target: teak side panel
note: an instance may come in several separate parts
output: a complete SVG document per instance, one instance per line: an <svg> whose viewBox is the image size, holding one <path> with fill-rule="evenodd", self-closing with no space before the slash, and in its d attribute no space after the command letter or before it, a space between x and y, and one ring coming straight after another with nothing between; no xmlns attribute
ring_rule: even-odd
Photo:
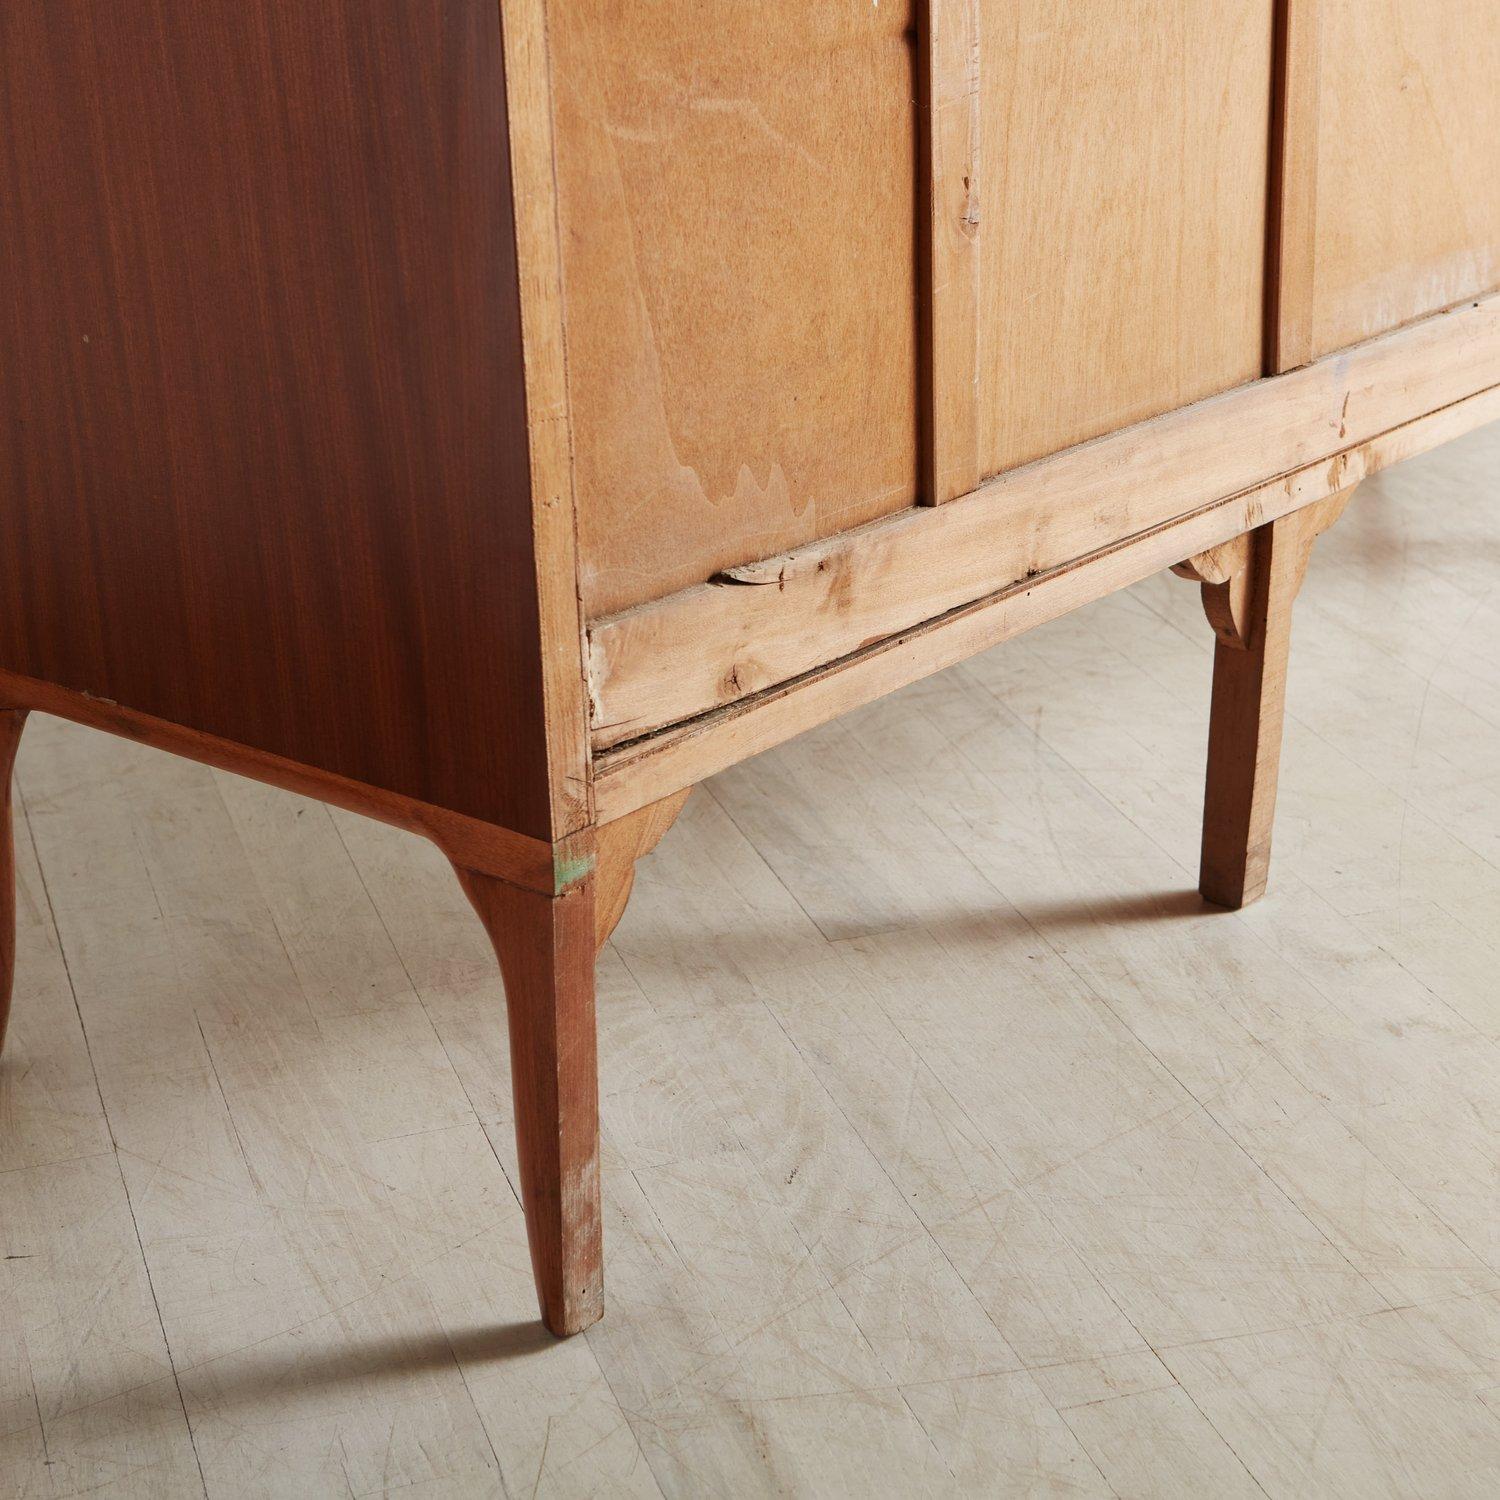
<svg viewBox="0 0 1500 1500"><path fill-rule="evenodd" d="M1500 7L1491 0L1323 0L1314 318L1314 352L1325 354L1500 286Z"/></svg>
<svg viewBox="0 0 1500 1500"><path fill-rule="evenodd" d="M1086 5L1059 5L1053 0L980 0L980 323L979 388L981 468L989 476L1227 389L1261 374L1273 0L1092 0Z"/></svg>
<svg viewBox="0 0 1500 1500"><path fill-rule="evenodd" d="M546 839L551 834L499 8L493 0L330 1L300 6L269 0L159 0L150 6L95 0L6 0L0 11L0 667Z"/></svg>
<svg viewBox="0 0 1500 1500"><path fill-rule="evenodd" d="M802 0L700 5L688 0L570 0L549 10L584 612L593 617L700 583L719 569L833 533L912 504L917 492L916 201L913 21L910 4L808 5Z"/></svg>

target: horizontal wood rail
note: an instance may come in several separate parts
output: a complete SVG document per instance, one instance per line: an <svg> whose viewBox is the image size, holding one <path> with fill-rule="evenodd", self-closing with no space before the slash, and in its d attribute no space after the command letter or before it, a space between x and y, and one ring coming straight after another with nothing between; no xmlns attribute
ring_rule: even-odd
<svg viewBox="0 0 1500 1500"><path fill-rule="evenodd" d="M548 895L557 894L587 878L594 865L594 830L590 827L551 843L398 794L121 706L105 699L0 669L0 712L33 711L52 715L367 816L430 839L462 868Z"/></svg>
<svg viewBox="0 0 1500 1500"><path fill-rule="evenodd" d="M1256 486L946 612L767 689L640 740L595 755L595 795L600 820L616 819L839 715L1243 533L1352 486L1376 472L1500 418L1500 382Z"/></svg>
<svg viewBox="0 0 1500 1500"><path fill-rule="evenodd" d="M778 686L891 637L1228 498L1301 472L1500 383L1500 294L1441 314L1280 376L1264 379L1004 474L947 506L915 508L760 563L735 568L717 580L594 622L588 631L593 745L596 752L645 737Z"/></svg>

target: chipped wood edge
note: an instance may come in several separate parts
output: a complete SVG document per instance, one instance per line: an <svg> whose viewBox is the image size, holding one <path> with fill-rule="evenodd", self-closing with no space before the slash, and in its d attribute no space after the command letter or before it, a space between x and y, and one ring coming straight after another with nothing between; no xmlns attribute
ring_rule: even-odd
<svg viewBox="0 0 1500 1500"><path fill-rule="evenodd" d="M1272 379L1264 379L1017 469L946 505L910 509L777 557L730 570L719 579L593 622L589 642L594 750L605 751L774 687L895 634L1186 514L1209 497L1229 497L1299 469L1500 383L1500 298L1499 294L1459 307Z"/></svg>
<svg viewBox="0 0 1500 1500"><path fill-rule="evenodd" d="M1230 539L1355 484L1382 469L1500 418L1499 384L1304 467L948 613L765 692L596 759L596 798L601 818L619 818L841 714Z"/></svg>

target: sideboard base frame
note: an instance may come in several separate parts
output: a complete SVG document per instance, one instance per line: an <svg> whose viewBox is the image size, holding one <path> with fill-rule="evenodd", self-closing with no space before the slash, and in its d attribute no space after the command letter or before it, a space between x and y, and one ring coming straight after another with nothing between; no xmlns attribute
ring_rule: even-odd
<svg viewBox="0 0 1500 1500"><path fill-rule="evenodd" d="M579 1333L604 1313L594 957L624 912L637 861L657 845L681 810L692 787L683 785L551 846L31 679L0 673L0 766L6 789L0 847L0 1022L8 1011L14 951L14 883L9 800L10 770L29 709L36 709L323 800L422 834L442 849L492 940L505 986L522 1199L543 1322L558 1337ZM1205 809L1202 890L1209 901L1234 908L1255 899L1266 887L1292 609L1315 537L1341 512L1352 485L1264 521L1257 501L1165 528L1167 554L1123 548L1145 574L1172 563L1204 582L1210 617L1218 630ZM1072 570L1098 585L1064 609L1122 586L1132 579L1097 566ZM1220 534L1225 517L1261 521L1227 538ZM1180 562L1184 540L1206 542ZM1289 481L1283 497L1289 505L1299 491ZM1342 459L1334 468L1345 478L1352 464Z"/></svg>
<svg viewBox="0 0 1500 1500"><path fill-rule="evenodd" d="M1492 385L1321 458L958 607L725 706L614 748L594 752L595 817L606 822L667 796L840 715L1272 521L1349 488L1385 468L1500 419L1500 386ZM958 511L966 502L958 501L924 514L940 518ZM1119 484L1139 482L1127 475Z"/></svg>

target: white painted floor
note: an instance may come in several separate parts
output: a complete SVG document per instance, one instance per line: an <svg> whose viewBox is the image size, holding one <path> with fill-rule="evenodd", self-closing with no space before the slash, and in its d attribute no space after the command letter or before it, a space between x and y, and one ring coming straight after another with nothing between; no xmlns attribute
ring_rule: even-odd
<svg viewBox="0 0 1500 1500"><path fill-rule="evenodd" d="M587 1336L559 1345L538 1331L513 1166L501 988L481 931L437 854L412 837L98 734L35 718L20 756L21 955L13 1033L0 1088L0 1495L928 1495L1490 1497L1500 1494L1500 428L1370 482L1317 553L1298 612L1272 894L1239 917L1204 910L1193 888L1211 649L1193 586L1162 576L715 779L642 869L633 904L600 966L609 1313Z"/></svg>

